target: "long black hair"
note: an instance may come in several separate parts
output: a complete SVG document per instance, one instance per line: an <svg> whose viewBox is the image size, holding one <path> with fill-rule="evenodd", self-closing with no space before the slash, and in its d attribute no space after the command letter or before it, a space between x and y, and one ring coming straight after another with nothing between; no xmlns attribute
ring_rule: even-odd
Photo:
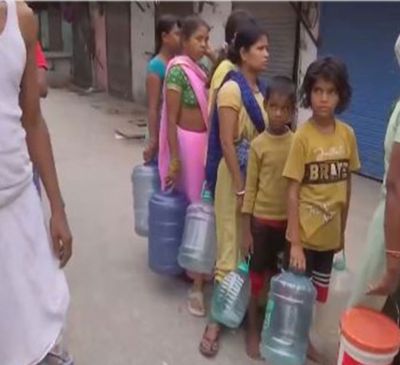
<svg viewBox="0 0 400 365"><path fill-rule="evenodd" d="M156 55L160 52L162 45L162 38L164 33L169 34L167 33L171 32L175 25L177 25L180 29L181 25L180 21L177 16L169 14L163 14L165 15L161 15L161 16L157 22L156 29L155 51L155 55Z"/></svg>
<svg viewBox="0 0 400 365"><path fill-rule="evenodd" d="M253 24L248 24L240 28L235 37L233 44L229 47L228 54L228 58L231 62L235 64L240 65L242 61L240 52L243 49L247 51L263 36L268 36L266 30L259 26L259 25L255 23Z"/></svg>
<svg viewBox="0 0 400 365"><path fill-rule="evenodd" d="M238 9L232 12L228 18L225 28L225 41L229 46L234 39L237 32L240 28L249 23L256 23L255 19L250 12L246 10Z"/></svg>
<svg viewBox="0 0 400 365"><path fill-rule="evenodd" d="M250 12L246 10L238 9L232 12L228 18L226 23L225 30L225 47L221 48L216 62L212 70L211 75L209 82L210 83L213 75L218 67L220 63L228 57L228 47L232 44L239 29L247 24L255 24L255 19Z"/></svg>

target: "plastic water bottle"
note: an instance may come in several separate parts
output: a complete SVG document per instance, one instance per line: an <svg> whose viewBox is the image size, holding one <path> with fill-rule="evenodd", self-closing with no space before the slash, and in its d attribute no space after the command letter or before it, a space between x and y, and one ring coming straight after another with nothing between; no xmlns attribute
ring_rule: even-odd
<svg viewBox="0 0 400 365"><path fill-rule="evenodd" d="M193 204L188 207L185 223L185 227L182 244L180 248L178 259L179 264L185 269L197 273L208 274L212 274L215 266L216 254L216 230L214 209L212 203L212 197L211 192L204 187L202 194L202 202Z"/></svg>
<svg viewBox="0 0 400 365"><path fill-rule="evenodd" d="M313 308L316 297L316 291L310 279L302 275L291 272L284 272L272 279L264 324L260 349L262 355L269 365L305 365L306 361L306 357L309 341L309 333L312 322L313 312Z"/></svg>
<svg viewBox="0 0 400 365"><path fill-rule="evenodd" d="M211 318L217 322L230 328L238 328L242 322L248 307L250 296L249 265L245 262L241 262L236 270L228 274L219 285L215 287L212 299L211 308Z"/></svg>
<svg viewBox="0 0 400 365"><path fill-rule="evenodd" d="M344 254L338 254L334 260L330 284L328 302L321 304L317 303L314 325L312 329L312 340L318 351L327 355L331 359L335 359L340 340L340 320L347 307L354 279L347 267L345 256Z"/></svg>
<svg viewBox="0 0 400 365"><path fill-rule="evenodd" d="M152 163L136 166L133 170L131 178L133 195L134 219L135 232L140 236L147 237L148 233L149 206L149 202L153 194L160 190L160 180L157 165L155 162L150 162Z"/></svg>
<svg viewBox="0 0 400 365"><path fill-rule="evenodd" d="M167 192L159 192L154 194L149 203L149 266L155 273L170 275L178 275L184 271L178 264L177 258L183 235L185 218L188 202L185 196L181 193L169 189Z"/></svg>

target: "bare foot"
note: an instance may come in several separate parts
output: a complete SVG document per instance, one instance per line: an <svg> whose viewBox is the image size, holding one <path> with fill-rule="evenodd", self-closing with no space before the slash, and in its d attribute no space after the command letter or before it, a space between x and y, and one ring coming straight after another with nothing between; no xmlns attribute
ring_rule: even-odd
<svg viewBox="0 0 400 365"><path fill-rule="evenodd" d="M256 330L251 330L249 329L246 334L246 352L248 356L252 359L257 360L261 358L260 351L260 345L261 337L258 331Z"/></svg>

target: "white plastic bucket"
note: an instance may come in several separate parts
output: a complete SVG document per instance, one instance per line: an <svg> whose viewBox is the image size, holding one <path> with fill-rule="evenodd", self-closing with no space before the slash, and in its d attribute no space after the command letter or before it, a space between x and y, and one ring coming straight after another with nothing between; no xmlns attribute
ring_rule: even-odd
<svg viewBox="0 0 400 365"><path fill-rule="evenodd" d="M341 336L340 345L339 355L338 360L338 365L391 365L398 351L386 354L376 354L371 352L367 352L359 349L348 342L344 336Z"/></svg>
<svg viewBox="0 0 400 365"><path fill-rule="evenodd" d="M382 314L367 308L359 307L351 309L344 313L341 319L341 328L340 347L337 365L392 365L394 359L400 348L400 332L396 323Z"/></svg>

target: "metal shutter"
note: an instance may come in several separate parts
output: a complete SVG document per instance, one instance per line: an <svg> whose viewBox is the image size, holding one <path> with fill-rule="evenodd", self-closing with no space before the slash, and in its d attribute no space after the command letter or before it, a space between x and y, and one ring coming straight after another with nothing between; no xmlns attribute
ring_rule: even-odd
<svg viewBox="0 0 400 365"><path fill-rule="evenodd" d="M384 166L384 138L389 114L392 104L398 97L400 89L400 70L394 55L394 44L399 32L400 3L322 3L321 34L322 47L319 51L320 55L335 55L343 59L347 64L353 89L353 96L350 109L341 117L354 128L357 137L362 166L361 174L378 179L383 178Z"/></svg>
<svg viewBox="0 0 400 365"><path fill-rule="evenodd" d="M271 76L282 75L292 78L294 74L296 51L297 17L295 12L289 2L233 2L233 9L244 9L249 11L256 17L258 21L267 31L269 35L270 49L270 59L268 68L263 77L269 79Z"/></svg>

